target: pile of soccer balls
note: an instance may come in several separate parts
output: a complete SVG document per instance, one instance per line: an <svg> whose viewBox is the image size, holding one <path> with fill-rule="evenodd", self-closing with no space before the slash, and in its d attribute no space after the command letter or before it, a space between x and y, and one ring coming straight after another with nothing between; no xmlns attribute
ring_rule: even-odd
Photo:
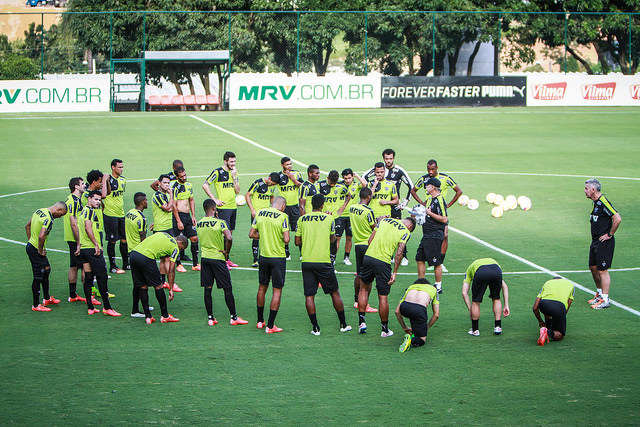
<svg viewBox="0 0 640 427"><path fill-rule="evenodd" d="M502 217L505 212L511 210L515 210L518 206L523 210L530 210L532 206L531 200L525 196L521 196L517 198L513 195L509 195L505 198L503 195L490 192L486 195L486 201L491 204L495 205L491 211L491 215L496 218ZM467 206L469 209L474 210L478 209L480 203L475 199L470 199L466 194L459 197L458 203L462 206Z"/></svg>

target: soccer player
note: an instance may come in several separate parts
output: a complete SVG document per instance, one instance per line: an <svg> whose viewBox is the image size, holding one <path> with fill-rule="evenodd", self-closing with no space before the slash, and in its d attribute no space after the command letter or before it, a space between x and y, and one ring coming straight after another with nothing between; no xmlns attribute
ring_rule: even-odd
<svg viewBox="0 0 640 427"><path fill-rule="evenodd" d="M378 222L381 218L391 217L391 206L397 205L399 200L397 192L396 185L392 182L385 179L385 165L381 162L377 162L374 167L375 175L372 182L371 180L368 184L373 193L370 205Z"/></svg>
<svg viewBox="0 0 640 427"><path fill-rule="evenodd" d="M173 182L177 180L175 173L175 170L179 167L184 167L184 165L182 161L178 159L177 159L173 161L172 166L172 171L166 174L169 178L170 182ZM157 192L160 188L160 179L159 179L155 181L150 185L150 186L153 190Z"/></svg>
<svg viewBox="0 0 640 427"><path fill-rule="evenodd" d="M162 283L159 269L156 260L160 260L160 265L164 264L164 269L167 273L170 286L169 293L169 301L173 301L174 293L172 288L175 276L175 263L179 255L179 249L185 249L188 244L188 239L183 235L179 235L175 238L167 233L161 232L150 236L140 243L131 253L132 276L134 287L138 289L140 300L142 304L145 316L145 323L150 324L156 320L151 316L148 298L148 286L153 287L161 310L161 323L177 322L180 320L168 313L167 302Z"/></svg>
<svg viewBox="0 0 640 427"><path fill-rule="evenodd" d="M258 276L259 286L257 294L257 329L264 328L267 334L282 332L282 328L277 327L274 322L280 305L281 295L285 280L286 266L286 257L285 248L290 239L288 216L284 213L286 206L286 201L284 197L278 196L273 199L272 207L258 211L250 229L249 238L260 240L260 251ZM264 315L265 294L271 281L272 287L272 296L268 321L265 328Z"/></svg>
<svg viewBox="0 0 640 427"><path fill-rule="evenodd" d="M84 190L84 180L80 177L75 177L70 179L69 184L70 193L65 202L67 209L67 213L63 216L64 232L64 238L68 245L70 261L68 274L69 292L68 302L86 302L85 299L77 294L77 290L78 269L82 267L82 263L78 259L80 252L80 247L78 223L78 216L82 210L82 206L81 197Z"/></svg>
<svg viewBox="0 0 640 427"><path fill-rule="evenodd" d="M375 216L372 210L368 205L372 196L372 192L370 188L362 187L359 192L359 204L354 205L349 208L349 215L352 231L352 235L355 249L356 265L356 275L354 279L354 308L358 308L358 301L361 284L359 276L364 256L368 248L369 239L376 226ZM365 312L378 312L378 310L367 304ZM372 287L368 287L369 294Z"/></svg>
<svg viewBox="0 0 640 427"><path fill-rule="evenodd" d="M208 325L212 326L218 323L213 314L212 290L214 279L218 289L224 289L225 302L230 312L230 325L243 325L249 322L237 316L230 274L226 261L232 241L232 235L225 220L219 219L216 209L217 203L211 199L207 199L202 203L205 215L197 224L197 231L202 250L201 265L201 285L204 289L204 302L208 317Z"/></svg>
<svg viewBox="0 0 640 427"><path fill-rule="evenodd" d="M100 295L103 300L103 314L115 317L122 316L112 308L109 300L108 285L108 275L102 247L102 227L103 223L101 205L102 193L97 190L91 190L87 196L87 203L82 212L79 219L79 231L81 248L80 253L80 259L83 265L84 275L84 280L83 285L89 316L99 312L99 310L94 308L93 298L91 298L91 290L94 276L96 279Z"/></svg>
<svg viewBox="0 0 640 427"><path fill-rule="evenodd" d="M129 254L134 250L136 246L146 238L147 230L147 221L143 211L147 208L148 204L147 198L145 194L141 192L137 192L134 196L134 202L135 208L128 211L125 217L125 228L127 243ZM145 317L143 312L139 310L139 291L134 285L133 290L133 302L132 306L131 317Z"/></svg>
<svg viewBox="0 0 640 427"><path fill-rule="evenodd" d="M25 227L28 242L26 246L26 252L31 264L33 276L32 285L32 295L33 299L32 310L37 311L46 312L52 310L46 305L57 304L61 301L53 297L49 292L49 278L51 270L50 264L46 255L46 242L53 225L53 219L61 217L67 213L67 205L63 202L56 202L53 206L46 208L40 208L35 211ZM41 305L40 301L40 289L41 285L43 293L43 301Z"/></svg>
<svg viewBox="0 0 640 427"><path fill-rule="evenodd" d="M173 208L173 220L174 236L181 234L185 235L191 242L192 264L192 270L196 271L200 271L200 266L198 262L198 239L196 229L195 208L195 204L193 196L193 188L191 183L187 181L187 175L184 167L178 167L175 172L177 180L173 186L173 197L174 201ZM181 264L175 269L180 272L186 272L186 270Z"/></svg>
<svg viewBox="0 0 640 427"><path fill-rule="evenodd" d="M400 195L400 189L402 182L409 188L406 196L402 201L402 203L393 204L391 210L391 217L397 219L401 218L401 210L400 205L406 205L410 199L411 195L410 191L413 187L413 183L408 173L401 167L395 163L395 151L390 148L386 148L382 153L385 171L384 178L394 184L396 189L396 194ZM375 174L376 166L363 174L363 178L369 182ZM406 251L403 255L402 265L405 266L409 263Z"/></svg>
<svg viewBox="0 0 640 427"><path fill-rule="evenodd" d="M488 286L490 291L489 295L493 304L494 320L494 334L498 335L502 333L501 322L501 315L510 316L508 287L502 278L502 270L498 263L492 258L482 258L474 261L468 266L462 289L462 295L470 314L472 326L468 333L473 336L479 336L480 303L482 303L483 297ZM502 290L504 301L504 309L500 297L500 291ZM470 302L468 294L471 285L472 298Z"/></svg>
<svg viewBox="0 0 640 427"><path fill-rule="evenodd" d="M236 195L240 193L240 188L236 166L236 155L230 151L226 151L223 156L223 165L217 169L213 170L202 186L205 192L216 204L218 208L217 212L220 219L225 221L231 234L235 231L237 212L237 205L235 199ZM226 261L227 267L239 267L228 258ZM210 184L214 184L215 190L218 198L214 198L213 194L210 188ZM227 254L229 258L231 245Z"/></svg>
<svg viewBox="0 0 640 427"><path fill-rule="evenodd" d="M319 179L320 174L320 170L318 166L314 164L308 165L307 171L308 179L302 183L300 187L299 202L299 211L301 216L307 213L307 207L311 205L311 199L317 192L317 183Z"/></svg>
<svg viewBox="0 0 640 427"><path fill-rule="evenodd" d="M417 193L418 189L427 187L425 183L431 177L438 179L441 184L440 188L441 194L446 202L449 191L451 189L456 193L447 205L447 210L455 204L455 203L463 193L459 186L456 183L449 175L443 173L439 173L436 159L432 159L427 162L427 169L428 173L418 179L411 191L411 194L419 203L424 205ZM444 273L449 272L444 265L444 261L448 245L448 222L445 226L444 237L441 250L442 258L442 269ZM430 271L433 267L429 267Z"/></svg>
<svg viewBox="0 0 640 427"><path fill-rule="evenodd" d="M406 291L403 297L395 310L396 316L401 327L406 334L402 343L399 348L399 352L403 353L412 347L418 347L423 346L426 342L428 331L439 318L439 301L437 291L426 278L418 278ZM433 313L432 318L428 320L427 307L431 304ZM407 327L403 317L409 318L411 327Z"/></svg>
<svg viewBox="0 0 640 427"><path fill-rule="evenodd" d="M102 182L104 174L98 170L92 170L87 173L85 188L82 194L81 199L82 205L83 207L87 205L88 195L91 191L101 191L102 187Z"/></svg>
<svg viewBox="0 0 640 427"><path fill-rule="evenodd" d="M572 282L560 277L556 277L544 283L541 290L537 296L532 309L534 314L538 321L540 329L540 335L537 344L543 347L550 339L556 341L560 341L566 336L566 315L574 298L575 288ZM540 315L540 311L545 315L545 321Z"/></svg>
<svg viewBox="0 0 640 427"><path fill-rule="evenodd" d="M302 176L300 172L292 169L292 160L286 156L281 159L282 172L280 173L279 190L280 196L285 198L286 202L286 207L284 211L287 216L290 229L295 233L297 226L297 222L300 215L299 204L299 188L302 184L303 180ZM285 245L286 259L290 260L290 253L288 243Z"/></svg>
<svg viewBox="0 0 640 427"><path fill-rule="evenodd" d="M103 175L102 189L104 230L107 242L107 252L110 267L109 272L117 274L122 274L129 268L128 263L128 251L125 232L124 194L126 185L126 179L122 176L123 168L123 161L119 159L113 159L111 163L111 175ZM116 264L115 257L115 243L120 239L120 251L123 262L123 269L119 269Z"/></svg>
<svg viewBox="0 0 640 427"><path fill-rule="evenodd" d="M339 325L340 332L346 332L351 330L351 326L346 324L344 305L338 290L338 283L333 265L330 258L330 247L335 241L335 223L332 216L322 211L324 206L325 198L322 194L317 194L312 197L312 205L313 211L300 217L298 229L295 238L295 244L300 247L302 258L302 271L306 310L312 324L311 334L319 336L321 332L316 315L315 296L320 283L325 294L330 294L335 309L339 319Z"/></svg>
<svg viewBox="0 0 640 427"><path fill-rule="evenodd" d="M439 293L442 293L442 254L441 250L444 237L445 228L448 220L447 215L447 206L440 192L440 181L435 178L429 178L425 183L425 190L429 196L425 202L426 212L426 216L424 224L422 225L423 235L416 254L417 268L419 278L424 278L426 271L426 262L430 266L434 266L435 286Z"/></svg>
<svg viewBox="0 0 640 427"><path fill-rule="evenodd" d="M158 189L154 195L152 201L152 210L154 221L151 227L154 233L165 232L173 236L173 205L174 207L173 193L170 182L171 180L170 175L164 174L158 178ZM163 264L160 265L161 279L164 288L169 288L169 284L166 280L166 272ZM183 292L175 282L172 289L175 292ZM181 266L180 257L176 261L177 266Z"/></svg>
<svg viewBox="0 0 640 427"><path fill-rule="evenodd" d="M601 184L596 178L586 180L584 190L587 198L593 201L593 206L590 218L592 240L589 251L589 267L597 289L596 294L589 302L592 309L602 309L610 307L609 294L611 281L609 270L611 268L615 245L614 235L621 223L621 215L601 192Z"/></svg>
<svg viewBox="0 0 640 427"><path fill-rule="evenodd" d="M343 264L351 266L352 264L349 257L352 247L352 232L350 223L349 210L351 206L357 204L358 200L358 195L361 188L366 186L367 182L350 168L346 168L341 173L343 180L341 184L345 186L348 190L349 200L342 214L336 221L336 247L339 249L341 237L344 232L346 234Z"/></svg>
<svg viewBox="0 0 640 427"><path fill-rule="evenodd" d="M272 172L268 177L256 179L251 186L245 195L245 199L250 210L251 214L251 222L252 224L259 210L270 207L274 196L274 188L278 183L280 179L280 176L278 172ZM252 240L253 263L251 267L256 268L258 267L259 246L259 240Z"/></svg>
<svg viewBox="0 0 640 427"><path fill-rule="evenodd" d="M326 180L319 181L317 184L317 192L324 196L324 212L332 216L334 222L342 215L349 201L349 197L348 188L342 184L338 183L339 179L339 174L337 170L331 170ZM337 253L337 242L335 238L331 243L331 252L330 256L332 265L335 265L335 261ZM334 233L342 235L344 229L336 230ZM341 222L341 226L345 223Z"/></svg>
<svg viewBox="0 0 640 427"><path fill-rule="evenodd" d="M359 333L366 333L367 326L365 322L365 314L372 282L375 277L379 303L379 313L382 327L381 338L389 337L394 334L388 327L388 316L389 312L388 297L391 287L396 279L396 275L402 259L404 249L410 237L410 233L415 229L416 222L413 218L409 217L404 219L385 218L380 222L369 238L369 246L365 254L359 274L361 281L358 301L359 321ZM389 260L394 257L393 273Z"/></svg>

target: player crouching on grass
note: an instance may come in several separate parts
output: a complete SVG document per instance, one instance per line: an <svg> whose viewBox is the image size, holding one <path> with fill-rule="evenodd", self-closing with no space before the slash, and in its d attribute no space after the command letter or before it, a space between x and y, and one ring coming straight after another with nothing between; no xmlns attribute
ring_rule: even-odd
<svg viewBox="0 0 640 427"><path fill-rule="evenodd" d="M535 301L532 309L539 323L540 329L540 334L537 344L542 346L551 339L555 341L561 341L566 334L566 315L574 298L575 288L573 284L569 281L560 277L556 277L546 282L545 282ZM541 311L545 316L544 322L540 315Z"/></svg>
<svg viewBox="0 0 640 427"><path fill-rule="evenodd" d="M148 291L149 286L155 287L155 293L161 309L161 323L178 322L179 320L168 313L167 303L159 268L155 260L159 260L164 266L170 287L169 292L169 301L173 301L174 295L173 287L175 276L175 265L180 250L184 250L188 244L188 239L182 234L174 238L166 232L156 233L142 241L131 253L131 267L134 290L134 298L137 289L139 299L142 304L147 324L152 324L155 320L151 315L149 306Z"/></svg>
<svg viewBox="0 0 640 427"><path fill-rule="evenodd" d="M214 279L218 288L224 290L225 301L231 317L230 325L243 325L249 322L237 316L231 280L227 260L228 254L232 244L232 235L226 221L218 218L216 203L213 199L207 199L202 203L205 215L197 224L198 239L200 243L201 255L201 285L204 289L204 301L208 317L208 325L212 326L218 323L213 314L212 290Z"/></svg>
<svg viewBox="0 0 640 427"><path fill-rule="evenodd" d="M479 329L480 306L485 292L488 286L490 290L489 296L492 300L495 319L494 328L494 334L498 335L502 333L501 322L501 317L503 313L505 317L510 315L508 287L502 278L502 271L500 266L494 259L488 258L484 258L473 261L467 268L462 290L462 295L466 305L469 310L472 326L468 333L473 336L480 336ZM504 298L504 310L500 297L500 291L502 290ZM472 293L472 301L470 301L468 296L470 284Z"/></svg>
<svg viewBox="0 0 640 427"><path fill-rule="evenodd" d="M399 352L403 353L411 347L419 347L425 345L428 331L439 318L439 302L437 290L427 279L418 278L406 291L395 311L396 316L401 327L406 334L402 343L399 348ZM428 319L427 308L430 303L432 306L433 315L430 320ZM406 317L410 320L411 328L407 327L403 318Z"/></svg>

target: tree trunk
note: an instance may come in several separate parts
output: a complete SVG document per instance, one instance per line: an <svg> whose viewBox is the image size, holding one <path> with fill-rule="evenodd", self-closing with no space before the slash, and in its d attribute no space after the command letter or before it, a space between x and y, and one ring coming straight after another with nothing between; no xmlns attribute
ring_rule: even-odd
<svg viewBox="0 0 640 427"><path fill-rule="evenodd" d="M604 54L606 49L601 46L601 41L597 40L593 42L592 43L597 53L598 59L602 69L602 73L604 74L608 74L610 72L610 68L608 63Z"/></svg>
<svg viewBox="0 0 640 427"><path fill-rule="evenodd" d="M475 45L473 50L470 56L468 61L467 72L467 76L471 76L472 75L473 67L474 60L478 53L482 42L478 41Z"/></svg>
<svg viewBox="0 0 640 427"><path fill-rule="evenodd" d="M435 57L434 72L434 76L442 76L444 72L444 60L446 56L446 51L436 51Z"/></svg>
<svg viewBox="0 0 640 427"><path fill-rule="evenodd" d="M454 76L456 75L457 67L457 62L459 54L460 49L458 47L455 52L447 55L448 60L449 64L449 76Z"/></svg>
<svg viewBox="0 0 640 427"><path fill-rule="evenodd" d="M584 66L587 71L588 75L593 75L594 73L589 63L578 54L574 49L569 46L567 46L567 52L568 52L579 62Z"/></svg>
<svg viewBox="0 0 640 427"><path fill-rule="evenodd" d="M429 54L423 55L424 54L419 54L420 60L420 67L417 72L416 75L421 76L426 76L433 68L432 60L432 56L430 52Z"/></svg>

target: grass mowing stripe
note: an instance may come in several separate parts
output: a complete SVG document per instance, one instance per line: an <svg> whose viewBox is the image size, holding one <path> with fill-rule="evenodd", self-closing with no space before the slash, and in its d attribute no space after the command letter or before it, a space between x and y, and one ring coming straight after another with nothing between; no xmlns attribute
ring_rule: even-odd
<svg viewBox="0 0 640 427"><path fill-rule="evenodd" d="M517 260L552 276L560 276L560 274L545 268L526 259L510 252L497 247L487 242L461 230L449 226L449 229L470 239L488 248L507 256ZM640 316L640 312L625 305L617 302L612 299L610 299L611 304L619 307L637 316ZM574 286L583 291L592 295L596 293L592 291L576 282L564 277L563 278L574 284Z"/></svg>

